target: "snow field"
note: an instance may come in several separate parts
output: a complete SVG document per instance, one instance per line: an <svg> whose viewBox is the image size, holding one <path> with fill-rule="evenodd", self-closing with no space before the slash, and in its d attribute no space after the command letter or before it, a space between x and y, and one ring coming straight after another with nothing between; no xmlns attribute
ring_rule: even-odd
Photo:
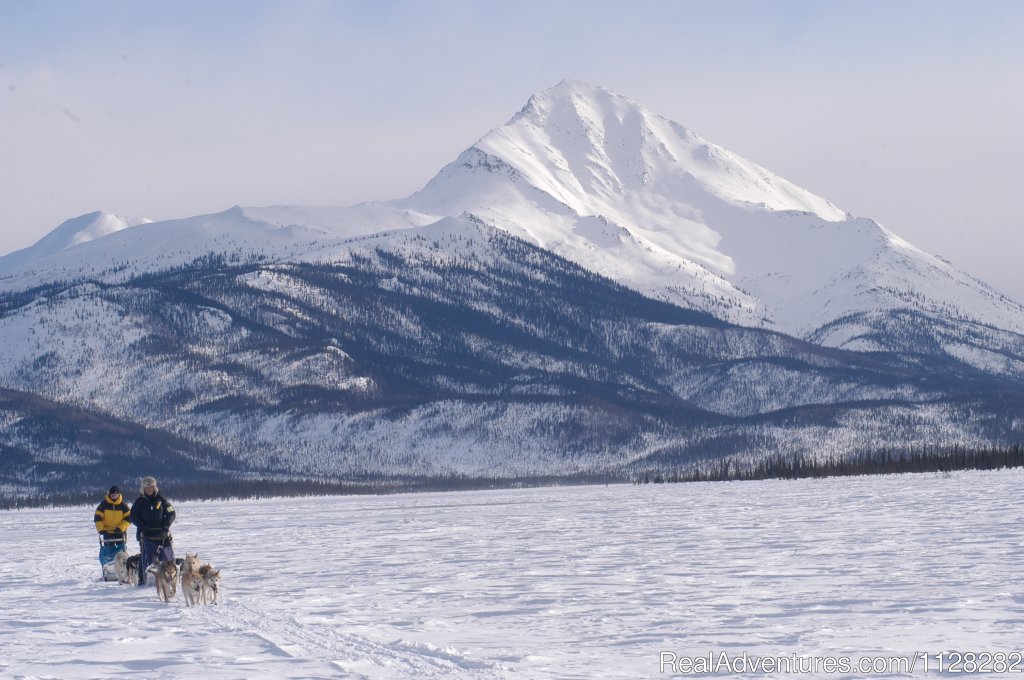
<svg viewBox="0 0 1024 680"><path fill-rule="evenodd" d="M661 651L693 656L722 653L757 656L871 657L955 651L1019 652L1024 646L1024 535L1020 489L1024 470L817 480L562 488L380 496L177 503L176 555L194 551L223 570L224 604L186 609L180 594L169 606L158 601L154 590L100 582L90 507L0 512L0 676L20 678L91 678L153 675L168 678L669 678L658 669Z"/></svg>

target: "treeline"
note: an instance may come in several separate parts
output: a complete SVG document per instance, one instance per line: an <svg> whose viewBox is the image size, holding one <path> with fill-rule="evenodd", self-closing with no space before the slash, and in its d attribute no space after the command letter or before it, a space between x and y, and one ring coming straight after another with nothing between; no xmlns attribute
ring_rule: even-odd
<svg viewBox="0 0 1024 680"><path fill-rule="evenodd" d="M634 483L665 483L707 481L730 481L776 479L791 479L884 474L934 472L946 472L958 470L987 470L1024 467L1024 445L1014 444L1007 447L988 447L984 448L924 446L906 449L884 448L855 456L842 458L831 456L819 460L800 455L775 455L755 461L745 461L734 458L697 462L684 468L648 471L634 477Z"/></svg>
<svg viewBox="0 0 1024 680"><path fill-rule="evenodd" d="M246 499L276 497L382 493L389 490L382 485L371 482L333 482L314 480L245 480L183 481L161 476L160 481L160 492L172 501ZM41 492L29 497L10 498L0 499L0 509L36 508L41 507L62 507L96 503L103 499L107 487L88 490ZM138 490L122 487L126 501L133 502L138 494Z"/></svg>
<svg viewBox="0 0 1024 680"><path fill-rule="evenodd" d="M161 493L174 502L206 500L225 500L342 495L374 495L398 493L527 488L537 487L628 483L628 477L618 474L596 474L592 475L562 476L558 475L499 478L470 477L457 475L423 478L368 477L343 482L305 479L287 480L246 480L182 481L161 477L160 482ZM106 491L104 487L91 491L77 491L42 492L29 497L9 498L0 499L0 510L23 509L46 507L62 507L95 504L102 500ZM131 504L138 495L133 489L123 488L126 500Z"/></svg>

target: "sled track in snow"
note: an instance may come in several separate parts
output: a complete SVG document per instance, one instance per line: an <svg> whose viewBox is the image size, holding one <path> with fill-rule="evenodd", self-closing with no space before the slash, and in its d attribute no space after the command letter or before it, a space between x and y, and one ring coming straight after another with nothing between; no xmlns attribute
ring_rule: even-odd
<svg viewBox="0 0 1024 680"><path fill-rule="evenodd" d="M330 626L304 623L292 616L285 617L260 611L241 603L231 603L182 609L183 615L200 619L208 626L256 635L288 656L314 658L332 663L345 672L359 678L379 678L382 671L395 677L438 678L457 678L497 680L507 677L504 668L494 663L473 661L453 650L399 640L389 643L379 643L358 635L341 632Z"/></svg>

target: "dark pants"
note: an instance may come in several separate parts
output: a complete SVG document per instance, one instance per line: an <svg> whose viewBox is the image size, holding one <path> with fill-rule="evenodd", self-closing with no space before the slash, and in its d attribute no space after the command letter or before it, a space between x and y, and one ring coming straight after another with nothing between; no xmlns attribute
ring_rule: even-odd
<svg viewBox="0 0 1024 680"><path fill-rule="evenodd" d="M157 543L153 542L148 539L143 538L140 542L139 585L144 585L146 582L146 575L148 567L156 561L174 560L173 547L169 542L165 544Z"/></svg>

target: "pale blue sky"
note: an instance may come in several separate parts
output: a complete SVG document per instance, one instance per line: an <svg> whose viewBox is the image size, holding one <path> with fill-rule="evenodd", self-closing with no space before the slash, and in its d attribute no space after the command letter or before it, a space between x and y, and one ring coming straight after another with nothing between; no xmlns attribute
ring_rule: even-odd
<svg viewBox="0 0 1024 680"><path fill-rule="evenodd" d="M506 122L534 93L569 77L610 88L860 215L872 216L897 233L1024 300L1015 267L1024 232L1017 201L1024 153L1024 1L902 2L693 2L673 1L329 2L325 1L79 2L0 0L0 254L29 245L66 218L94 210L161 219L221 210L235 204L313 203L344 204L406 196L491 128Z"/></svg>

